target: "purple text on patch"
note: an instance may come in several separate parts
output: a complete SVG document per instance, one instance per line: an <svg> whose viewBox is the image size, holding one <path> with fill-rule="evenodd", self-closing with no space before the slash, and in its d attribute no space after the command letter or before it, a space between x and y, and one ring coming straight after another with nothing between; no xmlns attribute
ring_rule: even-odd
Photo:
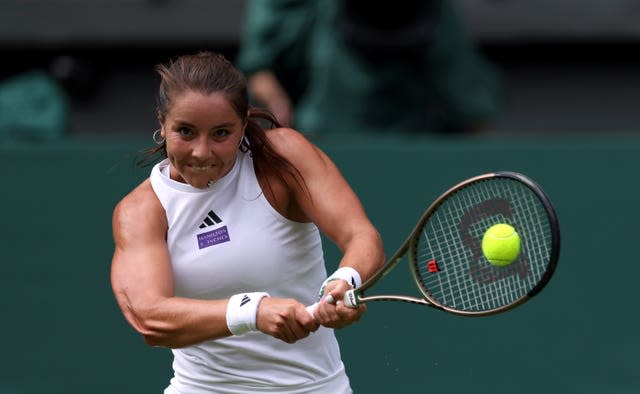
<svg viewBox="0 0 640 394"><path fill-rule="evenodd" d="M227 226L226 226L204 233L197 235L199 249L201 249L225 242L229 242L230 238L228 233Z"/></svg>

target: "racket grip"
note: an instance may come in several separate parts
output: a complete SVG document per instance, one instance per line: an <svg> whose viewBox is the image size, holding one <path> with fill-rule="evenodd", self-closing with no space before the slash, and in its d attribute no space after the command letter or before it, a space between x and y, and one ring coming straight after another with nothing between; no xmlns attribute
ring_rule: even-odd
<svg viewBox="0 0 640 394"><path fill-rule="evenodd" d="M310 315L314 317L315 311L317 308L318 304L317 302L313 304L306 307L306 309Z"/></svg>
<svg viewBox="0 0 640 394"><path fill-rule="evenodd" d="M319 303L317 302L313 304L306 307L306 309L311 316L314 316L315 311L317 308ZM332 304L335 302L335 301L331 295L328 295L326 299L326 302Z"/></svg>

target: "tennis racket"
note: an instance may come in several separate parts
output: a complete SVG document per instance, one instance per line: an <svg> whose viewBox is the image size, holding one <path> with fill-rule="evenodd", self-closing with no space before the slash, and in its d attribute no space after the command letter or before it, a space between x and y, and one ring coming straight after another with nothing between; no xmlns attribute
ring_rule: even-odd
<svg viewBox="0 0 640 394"><path fill-rule="evenodd" d="M494 172L472 177L452 187L435 200L424 212L408 237L381 269L358 288L345 293L344 302L346 306L355 307L362 303L377 301L403 301L432 307L458 315L469 316L484 316L506 311L524 303L539 293L550 280L557 266L560 244L559 223L551 202L541 188L531 179L521 174L512 172ZM516 260L507 266L495 266L489 263L482 253L481 242L484 233L492 224L505 223L515 228L521 239L521 251ZM395 267L407 255L411 272L421 294L421 298L404 295L367 295L368 291Z"/></svg>

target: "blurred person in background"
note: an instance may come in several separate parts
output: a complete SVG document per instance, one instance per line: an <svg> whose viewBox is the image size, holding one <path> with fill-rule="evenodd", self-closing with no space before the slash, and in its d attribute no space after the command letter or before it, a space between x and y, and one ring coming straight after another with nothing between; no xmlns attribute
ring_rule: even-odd
<svg viewBox="0 0 640 394"><path fill-rule="evenodd" d="M0 143L7 142L47 143L64 139L68 132L69 126L70 99L63 85L46 69L37 65L33 65L6 75L0 75Z"/></svg>
<svg viewBox="0 0 640 394"><path fill-rule="evenodd" d="M87 102L94 98L101 81L97 66L83 56L67 54L51 50L33 51L23 50L14 52L0 71L0 142L18 142L39 143L58 142L67 138L72 128L71 116L73 107L81 102Z"/></svg>
<svg viewBox="0 0 640 394"><path fill-rule="evenodd" d="M301 0L248 0L244 30L236 64L248 75L251 98L269 108L282 123L311 134L358 131L369 132L432 132L457 133L484 130L501 109L502 91L500 74L476 47L468 35L453 4L446 0L407 0L394 5L386 1L346 0L309 1Z"/></svg>

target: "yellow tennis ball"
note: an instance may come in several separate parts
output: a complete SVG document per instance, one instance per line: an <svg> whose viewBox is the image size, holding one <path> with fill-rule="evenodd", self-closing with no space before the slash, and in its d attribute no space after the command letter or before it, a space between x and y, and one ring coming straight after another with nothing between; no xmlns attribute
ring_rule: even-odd
<svg viewBox="0 0 640 394"><path fill-rule="evenodd" d="M485 257L492 265L499 266L505 266L510 264L518 258L521 247L521 242L520 237L513 227L507 224L500 223L492 226L485 232L482 241L482 250Z"/></svg>

